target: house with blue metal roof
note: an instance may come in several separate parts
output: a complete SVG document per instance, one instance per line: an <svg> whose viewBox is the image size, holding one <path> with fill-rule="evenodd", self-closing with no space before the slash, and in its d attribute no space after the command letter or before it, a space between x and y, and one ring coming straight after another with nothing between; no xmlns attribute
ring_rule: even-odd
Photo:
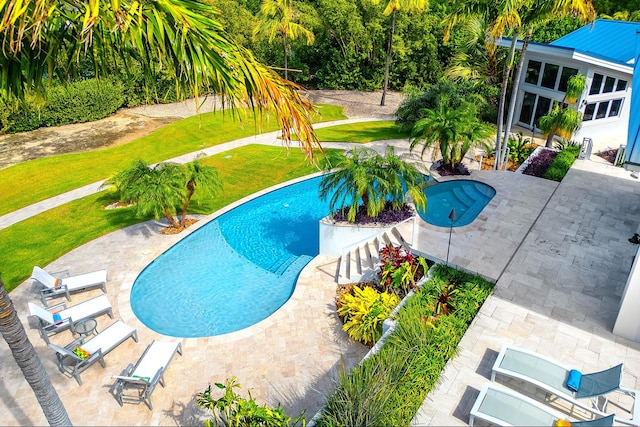
<svg viewBox="0 0 640 427"><path fill-rule="evenodd" d="M538 130L538 121L541 116L548 114L556 102L563 102L568 79L578 73L586 76L585 90L575 105L583 115L582 127L574 136L574 140L581 141L585 138L592 139L594 151L618 147L627 143L628 130L631 108L632 79L636 60L636 34L640 29L640 23L599 19L551 43L529 43L517 95L514 122L528 129ZM501 41L500 45L507 46L506 41ZM517 47L521 48L523 42L519 41Z"/></svg>

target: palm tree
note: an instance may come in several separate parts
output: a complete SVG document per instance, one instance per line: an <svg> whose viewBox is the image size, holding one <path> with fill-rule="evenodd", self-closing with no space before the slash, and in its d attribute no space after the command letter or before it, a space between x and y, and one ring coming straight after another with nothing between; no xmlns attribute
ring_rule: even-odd
<svg viewBox="0 0 640 427"><path fill-rule="evenodd" d="M189 204L196 188L201 188L210 196L215 197L222 189L223 185L215 167L203 165L200 158L197 159L185 165L185 170L187 181L185 198L182 209L181 221L180 225L185 228L186 215Z"/></svg>
<svg viewBox="0 0 640 427"><path fill-rule="evenodd" d="M439 151L443 160L443 164L452 170L456 169L468 151L472 148L480 146L488 150L486 140L492 133L492 128L478 119L475 105L467 103L456 109L447 108L447 102L442 100L436 109L425 109L425 118L417 121L413 128L410 146L412 152L417 145L422 144L421 156L424 156L425 151L431 147L435 146L439 149L433 151L434 160Z"/></svg>
<svg viewBox="0 0 640 427"><path fill-rule="evenodd" d="M175 79L176 86L181 93L193 92L198 99L202 87L221 96L226 106L235 107L248 105L259 112L273 112L282 131L283 141L288 144L294 132L308 157L312 158L314 148L320 148L310 121L311 103L300 94L298 86L281 78L273 71L256 61L251 53L231 40L215 17L215 10L204 2L196 0L155 0L85 1L62 5L58 0L43 0L35 2L0 2L0 98L24 97L24 87L32 87L39 92L55 75L63 81L75 75L82 60L93 65L98 76L105 76L117 57L128 67L140 63L147 87L152 87L157 73L166 72ZM66 67L58 67L62 62Z"/></svg>
<svg viewBox="0 0 640 427"><path fill-rule="evenodd" d="M518 85L528 44L535 27L551 19L557 19L571 14L586 22L595 19L595 10L589 0L500 0L497 4L489 1L476 1L460 0L453 7L454 12L446 20L447 24L445 34L445 38L452 26L465 17L474 15L491 16L491 23L488 29L488 34L495 39L501 37L510 31L513 32L510 52L504 71L498 110L496 141L496 161L493 168L499 169L506 149L509 132L513 122ZM506 102L507 87L513 64L515 48L520 34L524 34L523 44L513 80L513 84L507 116L506 125L504 121L504 106Z"/></svg>
<svg viewBox="0 0 640 427"><path fill-rule="evenodd" d="M410 194L417 209L423 209L426 205L426 197L423 191L427 181L426 175L421 172L418 166L405 161L394 154L393 147L388 147L384 157L371 148L354 148L343 156L336 166L334 171L329 171L321 180L319 197L325 201L330 195L329 208L331 212L348 208L347 220L354 223L360 206L364 206L369 217L377 217L384 208L387 201L390 201L394 209L400 208L405 203L405 191Z"/></svg>
<svg viewBox="0 0 640 427"><path fill-rule="evenodd" d="M200 87L205 87L221 96L229 106L249 105L259 113L272 111L281 129L283 141L288 145L294 132L308 158L313 159L314 148L321 148L310 121L311 102L300 95L298 86L280 78L277 74L256 61L251 53L231 40L211 13L211 6L196 0L152 0L86 1L64 4L56 0L0 2L0 100L24 98L26 87L35 89L37 94L56 75L63 81L75 75L81 61L88 59L95 67L97 75L106 75L113 58L118 57L127 65L140 63L147 86L152 87L157 72L169 72L182 92L191 90L198 99ZM26 337L6 291L0 298L2 305L0 313L4 336L20 366L26 360L32 363L25 374L50 424L71 425L61 400L51 393L48 376L42 365L36 363L37 355ZM55 66L62 62L66 67Z"/></svg>
<svg viewBox="0 0 640 427"><path fill-rule="evenodd" d="M429 0L389 0L383 12L385 16L392 15L392 21L387 50L387 54L385 66L385 74L383 88L383 92L380 105L384 107L385 103L386 93L388 88L389 70L392 52L393 37L395 32L396 12L401 9L403 9L410 13L421 13L429 6ZM378 4L380 0L371 0L373 4Z"/></svg>
<svg viewBox="0 0 640 427"><path fill-rule="evenodd" d="M540 117L539 122L539 126L546 138L546 147L552 147L553 138L556 134L565 139L570 139L577 130L581 127L582 121L582 114L574 108L564 108L565 103L570 104L575 104L581 95L584 89L586 80L586 76L578 74L569 78L563 102L555 104L550 114Z"/></svg>
<svg viewBox="0 0 640 427"><path fill-rule="evenodd" d="M253 32L254 41L261 34L265 34L271 43L275 37L279 37L282 39L284 54L284 78L288 80L288 60L289 48L288 41L302 37L308 46L314 42L314 34L299 23L299 12L295 7L292 0L263 0L260 11L257 16L258 23Z"/></svg>
<svg viewBox="0 0 640 427"><path fill-rule="evenodd" d="M519 59L513 81L512 90L503 140L500 144L500 150L496 152L496 167L500 167L506 149L509 131L512 125L516 104L516 99L525 56L531 36L535 27L551 19L558 19L570 14L576 16L584 22L593 21L596 16L595 10L590 0L525 0L519 7L508 9L508 18L497 22L493 30L493 34L502 34L508 28L524 28L524 37ZM517 31L513 39L517 39ZM508 4L512 0L506 0Z"/></svg>
<svg viewBox="0 0 640 427"><path fill-rule="evenodd" d="M22 371L25 378L33 390L48 422L52 426L70 426L71 422L66 411L43 366L38 355L29 340L23 326L18 317L12 302L6 290L3 282L0 277L0 332L12 351L13 357Z"/></svg>

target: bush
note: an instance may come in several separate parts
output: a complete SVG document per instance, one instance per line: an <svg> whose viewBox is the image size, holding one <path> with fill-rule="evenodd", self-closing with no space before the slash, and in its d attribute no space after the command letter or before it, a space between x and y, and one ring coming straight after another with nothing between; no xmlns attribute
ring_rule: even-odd
<svg viewBox="0 0 640 427"><path fill-rule="evenodd" d="M556 181L561 181L575 161L581 151L579 146L572 145L565 148L558 154L548 167L543 176L544 178Z"/></svg>
<svg viewBox="0 0 640 427"><path fill-rule="evenodd" d="M93 121L109 116L125 103L123 84L104 79L97 82L95 78L73 82L65 86L56 86L46 91L45 100L42 104L34 97L27 97L27 100L8 105L6 104L0 105L4 111L0 117L3 132L14 133L33 130L41 127Z"/></svg>
<svg viewBox="0 0 640 427"><path fill-rule="evenodd" d="M56 86L47 92L47 102L41 110L42 126L56 126L73 123L81 123L100 119L109 116L124 104L124 88L122 84L113 82L107 79L103 80L91 79L73 82L66 86Z"/></svg>
<svg viewBox="0 0 640 427"><path fill-rule="evenodd" d="M437 382L446 362L454 356L459 342L484 301L492 290L493 284L481 278L447 267L440 265L433 268L432 278L409 300L399 313L397 327L380 351L352 370L351 374L342 377L336 391L328 400L316 424L320 426L363 426L367 425L398 426L408 425L427 395ZM442 289L448 292L447 302L450 306L449 314L437 314L437 304L442 301Z"/></svg>
<svg viewBox="0 0 640 427"><path fill-rule="evenodd" d="M351 338L368 346L372 346L382 335L382 324L392 310L399 304L400 300L396 294L387 292L380 293L376 289L366 286L361 288L356 285L353 289L353 294L344 294L343 299L339 304L338 314L344 320L343 330L347 332Z"/></svg>
<svg viewBox="0 0 640 427"><path fill-rule="evenodd" d="M401 299L411 290L417 290L416 284L427 272L429 267L426 259L420 256L416 257L401 247L388 244L380 251L380 259L381 263L378 275L380 282L380 289L384 291L395 292Z"/></svg>
<svg viewBox="0 0 640 427"><path fill-rule="evenodd" d="M470 102L480 107L478 111L482 111L481 120L489 122L495 122L496 112L489 101L499 95L499 90L492 86L464 81L459 83L447 80L442 80L438 83L428 86L423 92L414 89L410 91L406 100L401 104L396 112L396 123L400 126L402 131L410 131L418 120L424 117L422 110L427 109L436 109L441 97L447 98L447 108L456 109L460 107L463 102Z"/></svg>
<svg viewBox="0 0 640 427"><path fill-rule="evenodd" d="M544 174L553 160L559 154L555 151L547 149L541 149L535 157L530 159L527 167L523 170L523 174L539 177L543 177Z"/></svg>
<svg viewBox="0 0 640 427"><path fill-rule="evenodd" d="M214 419L207 419L204 424L208 427L242 427L246 426L259 427L292 427L300 425L305 426L306 422L302 413L293 419L285 414L279 404L274 410L266 406L259 406L250 395L248 400L241 397L235 393L234 388L241 388L240 384L236 383L236 377L226 381L224 385L219 383L215 384L218 389L224 390L224 395L219 399L215 399L212 395L212 389L211 385L203 392L197 394L196 399L197 406L210 410Z"/></svg>

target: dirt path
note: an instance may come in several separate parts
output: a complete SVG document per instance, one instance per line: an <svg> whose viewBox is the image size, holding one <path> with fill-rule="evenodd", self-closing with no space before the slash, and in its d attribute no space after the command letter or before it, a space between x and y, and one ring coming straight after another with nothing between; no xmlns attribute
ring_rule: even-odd
<svg viewBox="0 0 640 427"><path fill-rule="evenodd" d="M10 135L0 135L0 169L25 161L48 156L103 148L129 142L146 135L174 121L197 114L193 99L179 103L152 105L121 109L112 116L93 122L40 129L33 131ZM379 105L381 96L381 92L337 91L320 90L307 92L307 96L315 103L324 103L345 106L345 114L351 117L369 117L392 118L394 113L402 99L402 93L388 93L385 107ZM221 107L213 97L204 101L200 111L205 113Z"/></svg>

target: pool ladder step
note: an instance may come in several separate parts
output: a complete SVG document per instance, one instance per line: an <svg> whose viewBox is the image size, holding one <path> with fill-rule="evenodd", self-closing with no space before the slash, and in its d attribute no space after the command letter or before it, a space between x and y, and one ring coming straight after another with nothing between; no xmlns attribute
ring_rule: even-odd
<svg viewBox="0 0 640 427"><path fill-rule="evenodd" d="M352 249L343 255L339 260L338 277L338 283L342 284L363 281L373 280L376 276L380 259L380 250L389 244L402 247L408 251L412 251L410 246L396 227L392 228L372 238L361 245Z"/></svg>

